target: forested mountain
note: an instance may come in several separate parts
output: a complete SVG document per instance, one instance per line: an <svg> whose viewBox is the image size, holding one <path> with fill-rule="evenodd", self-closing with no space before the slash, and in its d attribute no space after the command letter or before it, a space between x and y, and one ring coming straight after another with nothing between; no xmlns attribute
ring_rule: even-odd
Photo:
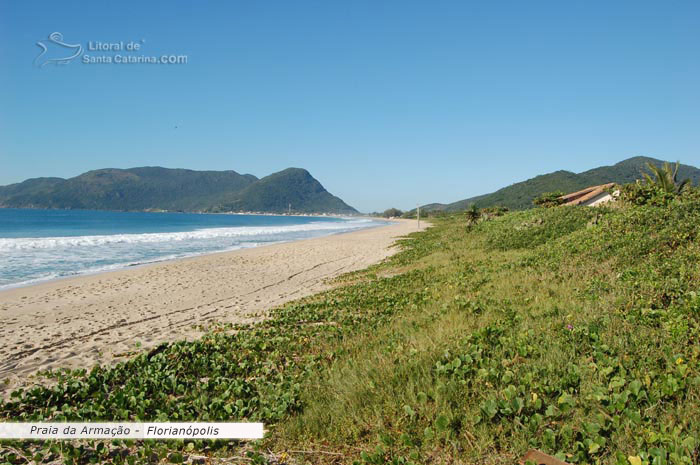
<svg viewBox="0 0 700 465"><path fill-rule="evenodd" d="M157 167L140 167L127 169L103 169L91 171L69 179L55 178L33 178L20 183L0 187L0 207L21 208L87 209L132 211L137 210L200 211L252 211L278 213L290 211L298 213L356 213L356 210L325 190L322 185L305 170L297 168L290 168L260 179L250 174L240 174L234 171L198 171Z"/></svg>
<svg viewBox="0 0 700 465"><path fill-rule="evenodd" d="M569 193L594 185L598 185L611 182L621 183L629 183L641 178L648 162L661 166L665 161L647 157L633 157L611 166L603 166L580 173L575 173L561 170L535 177L503 188L492 193L469 198L448 204L433 203L420 207L425 211L445 211L450 212L464 210L473 204L480 208L498 205L507 207L513 210L519 210L532 207L532 200L542 193L558 191ZM694 184L700 183L700 169L692 166L680 164L678 179L690 178Z"/></svg>

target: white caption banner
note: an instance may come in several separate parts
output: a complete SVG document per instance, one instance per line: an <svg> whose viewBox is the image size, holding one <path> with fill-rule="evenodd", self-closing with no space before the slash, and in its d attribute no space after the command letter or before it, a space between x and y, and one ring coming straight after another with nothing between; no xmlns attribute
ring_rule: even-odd
<svg viewBox="0 0 700 465"><path fill-rule="evenodd" d="M264 429L262 423L201 423L197 422L187 423L94 423L90 422L60 423L27 422L29 423L0 423L0 439L143 439L263 439Z"/></svg>

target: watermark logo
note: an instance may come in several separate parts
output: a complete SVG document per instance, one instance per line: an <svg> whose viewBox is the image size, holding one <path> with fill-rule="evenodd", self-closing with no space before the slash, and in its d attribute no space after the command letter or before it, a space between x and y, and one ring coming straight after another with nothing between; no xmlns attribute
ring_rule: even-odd
<svg viewBox="0 0 700 465"><path fill-rule="evenodd" d="M82 45L78 44L68 44L63 41L63 35L59 32L53 32L48 36L48 40L36 42L36 45L41 48L40 54L35 58L34 62L35 66L42 67L48 64L60 65L64 65L69 63L83 53Z"/></svg>
<svg viewBox="0 0 700 465"><path fill-rule="evenodd" d="M163 64L168 65L188 63L188 55L178 54L149 55L143 54L142 49L145 44L145 39L113 42L108 42L91 40L86 42L84 46L80 44L69 44L64 41L63 36L60 32L54 32L48 36L48 40L40 41L35 44L42 50L33 62L35 66L42 68L48 64L65 65L74 61L84 64Z"/></svg>

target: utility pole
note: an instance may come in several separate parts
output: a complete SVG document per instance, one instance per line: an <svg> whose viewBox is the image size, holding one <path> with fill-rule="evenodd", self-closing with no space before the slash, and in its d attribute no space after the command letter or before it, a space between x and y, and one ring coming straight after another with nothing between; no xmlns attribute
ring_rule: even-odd
<svg viewBox="0 0 700 465"><path fill-rule="evenodd" d="M420 229L420 207L418 203L417 205L417 224L419 231Z"/></svg>

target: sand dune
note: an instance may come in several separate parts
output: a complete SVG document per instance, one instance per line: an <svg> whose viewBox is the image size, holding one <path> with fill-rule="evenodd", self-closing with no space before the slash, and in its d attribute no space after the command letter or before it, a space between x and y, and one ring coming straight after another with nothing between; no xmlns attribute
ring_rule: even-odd
<svg viewBox="0 0 700 465"><path fill-rule="evenodd" d="M319 238L178 260L94 275L66 279L0 292L0 380L0 392L6 393L17 385L27 383L31 374L46 368L89 368L97 363L111 363L134 351L145 350L162 342L194 338L202 334L192 326L214 322L245 322L264 317L267 310L282 303L318 292L328 287L326 280L343 273L364 268L392 254L396 249L390 247L395 239L418 229L414 221L400 221L392 225Z"/></svg>

